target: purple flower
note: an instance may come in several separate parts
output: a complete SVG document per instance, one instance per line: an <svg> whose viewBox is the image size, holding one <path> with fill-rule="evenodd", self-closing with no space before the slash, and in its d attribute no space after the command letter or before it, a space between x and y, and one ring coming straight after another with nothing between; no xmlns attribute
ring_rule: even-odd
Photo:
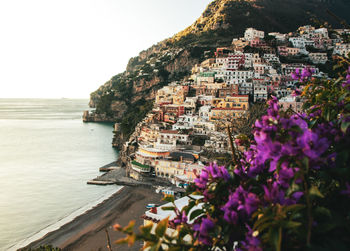
<svg viewBox="0 0 350 251"><path fill-rule="evenodd" d="M254 251L262 251L262 249L260 246L261 242L257 236L257 232L253 232L253 230L247 225L245 226L248 228L248 232L247 232L245 240L240 243L243 250Z"/></svg>
<svg viewBox="0 0 350 251"><path fill-rule="evenodd" d="M302 92L301 91L300 89L295 89L294 91L293 89L292 95L293 97L300 96Z"/></svg>
<svg viewBox="0 0 350 251"><path fill-rule="evenodd" d="M203 169L205 170L202 170L200 176L195 179L194 182L197 187L201 189L205 189L209 179L209 173L207 169Z"/></svg>
<svg viewBox="0 0 350 251"><path fill-rule="evenodd" d="M284 200L285 192L281 189L277 183L278 182L274 182L273 184L268 186L264 185L263 184L264 193L265 191L264 197L265 201L272 203L275 203L284 204Z"/></svg>
<svg viewBox="0 0 350 251"><path fill-rule="evenodd" d="M228 181L230 179L230 175L227 170L224 166L219 166L216 164L211 164L208 166L206 166L204 170L203 169L199 177L197 177L194 181L197 187L201 189L205 189L210 179L223 179L226 181Z"/></svg>
<svg viewBox="0 0 350 251"><path fill-rule="evenodd" d="M224 213L224 219L228 222L232 224L237 224L237 223L239 219L243 220L249 217L257 209L259 204L259 200L256 194L244 190L242 186L239 186L234 192L229 195L229 198L227 202L221 209Z"/></svg>
<svg viewBox="0 0 350 251"><path fill-rule="evenodd" d="M346 184L346 189L341 191L340 193L344 195L345 195L350 198L350 185L347 181L346 183L345 186Z"/></svg>
<svg viewBox="0 0 350 251"><path fill-rule="evenodd" d="M312 77L312 76L315 72L315 70L310 68L304 68L302 71L301 76L303 80L306 80Z"/></svg>
<svg viewBox="0 0 350 251"><path fill-rule="evenodd" d="M267 111L268 115L272 117L277 117L278 115L279 106L278 105L278 99L274 96L272 96L270 100L267 102L269 106L268 110Z"/></svg>
<svg viewBox="0 0 350 251"><path fill-rule="evenodd" d="M350 90L350 66L347 71L347 76L346 74L345 82L342 83L342 87L346 89Z"/></svg>
<svg viewBox="0 0 350 251"><path fill-rule="evenodd" d="M304 194L303 192L299 191L295 192L292 194L292 197L295 201L295 203L299 201L300 199Z"/></svg>
<svg viewBox="0 0 350 251"><path fill-rule="evenodd" d="M315 69L307 68L302 69L298 68L294 71L296 72L291 73L292 80L303 81L301 82L306 81L310 78L311 78L314 73L315 73Z"/></svg>
<svg viewBox="0 0 350 251"><path fill-rule="evenodd" d="M181 212L183 213L179 213L175 219L172 221L176 224L187 223L188 221L188 217L186 216L186 212L184 211Z"/></svg>
<svg viewBox="0 0 350 251"><path fill-rule="evenodd" d="M291 74L292 79L295 80L299 81L301 78L301 69L297 68L294 73L293 71Z"/></svg>
<svg viewBox="0 0 350 251"><path fill-rule="evenodd" d="M317 159L328 149L329 145L327 138L321 138L315 133L310 130L306 130L302 136L297 139L297 142L302 149L303 153L308 157L312 159Z"/></svg>
<svg viewBox="0 0 350 251"><path fill-rule="evenodd" d="M230 178L230 176L225 166L217 166L217 164L210 164L207 168L207 169L211 175L213 179L225 179L223 180L228 181Z"/></svg>
<svg viewBox="0 0 350 251"><path fill-rule="evenodd" d="M281 166L281 168L278 173L275 174L276 180L277 178L277 183L284 188L288 188L289 186L290 180L293 178L296 171L295 169L288 167L288 163L287 162L283 162Z"/></svg>
<svg viewBox="0 0 350 251"><path fill-rule="evenodd" d="M200 223L197 223L193 225L193 230L197 232L196 236L198 236L199 241L204 244L207 245L211 245L211 239L212 239L209 235L210 230L212 230L213 229L215 225L213 221L211 219L207 218L202 218Z"/></svg>

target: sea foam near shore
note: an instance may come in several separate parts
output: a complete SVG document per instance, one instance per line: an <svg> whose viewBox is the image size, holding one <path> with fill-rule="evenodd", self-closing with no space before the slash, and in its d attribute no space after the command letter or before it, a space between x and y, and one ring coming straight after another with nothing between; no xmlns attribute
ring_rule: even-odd
<svg viewBox="0 0 350 251"><path fill-rule="evenodd" d="M114 190L110 191L103 196L97 200L86 205L78 209L65 217L61 219L57 222L48 226L31 236L27 238L8 248L9 251L14 251L26 246L33 242L42 238L47 234L51 232L59 229L66 224L75 220L79 216L84 214L98 205L109 199L111 197L120 191L123 187L124 186L116 186L116 190Z"/></svg>

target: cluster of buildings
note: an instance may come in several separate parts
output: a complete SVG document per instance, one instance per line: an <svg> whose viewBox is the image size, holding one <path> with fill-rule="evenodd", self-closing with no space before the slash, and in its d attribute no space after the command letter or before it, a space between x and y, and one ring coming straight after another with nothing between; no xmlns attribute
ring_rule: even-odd
<svg viewBox="0 0 350 251"><path fill-rule="evenodd" d="M214 58L209 58L200 64L193 67L191 78L180 83L172 83L158 91L154 108L138 126L132 141L125 144L136 144L137 150L130 161L133 171L131 175L135 178L140 178L144 174L153 174L158 177L168 179L178 186L190 184L204 166L200 159L201 148L197 143L198 139L204 139L203 148L218 152L228 152L228 138L223 129L227 123L234 123L235 119L244 116L252 103L266 100L271 93L278 97L281 109L288 110L301 111L302 101L290 95L298 83L289 75L297 69L307 67L314 70L314 77L328 77L319 70L317 66L324 64L335 55L344 56L350 54L350 44L342 42L341 35L350 34L350 30L336 30L338 34L330 38L326 28L316 29L310 25L299 28L295 33L283 34L274 32L268 34L271 40L273 36L276 43L274 47L268 44L263 31L259 31L252 28L247 29L243 38L234 39L231 47L223 48L217 48ZM190 198L185 196L163 206L154 206L143 215L144 225L155 223L154 229L158 222L168 217L172 221L176 216L173 211L166 211L161 208L175 205L179 211L188 204ZM280 63L294 57L308 58L308 63ZM176 231L171 221L166 231L169 235ZM260 49L257 52L245 51L247 47ZM203 203L199 203L192 210L200 209ZM192 195L196 200L201 196Z"/></svg>
<svg viewBox="0 0 350 251"><path fill-rule="evenodd" d="M340 35L330 38L327 28L316 29L311 26L304 26L299 28L297 32L286 34L274 32L268 34L250 27L245 32L244 37L233 39L231 47L217 48L215 52L215 57L209 58L193 67L191 77L181 82L175 82L158 90L153 109L138 125L133 136L124 146L134 145L135 151L130 157L130 176L136 179L142 179L148 176L154 176L166 179L177 185L185 185L192 182L195 177L204 167L200 154L202 149L217 153L230 153L228 138L225 129L228 123L234 123L236 119L244 116L252 103L265 101L269 95L274 95L279 98L281 109L292 109L297 112L301 111L302 101L291 95L297 84L291 77L291 73L300 68L308 68L313 69L314 77L327 77L327 75L319 70L320 64L324 64L335 55L347 55L350 51L350 45L342 41L341 34L349 34L350 30L337 30ZM304 63L287 63L295 58L303 59Z"/></svg>

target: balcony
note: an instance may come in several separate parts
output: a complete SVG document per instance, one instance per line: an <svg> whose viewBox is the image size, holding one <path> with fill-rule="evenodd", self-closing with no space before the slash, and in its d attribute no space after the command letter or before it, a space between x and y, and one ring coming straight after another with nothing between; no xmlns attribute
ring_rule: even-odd
<svg viewBox="0 0 350 251"><path fill-rule="evenodd" d="M132 161L131 164L132 169L138 172L143 173L149 173L151 171L151 167L147 165L142 164L136 161Z"/></svg>

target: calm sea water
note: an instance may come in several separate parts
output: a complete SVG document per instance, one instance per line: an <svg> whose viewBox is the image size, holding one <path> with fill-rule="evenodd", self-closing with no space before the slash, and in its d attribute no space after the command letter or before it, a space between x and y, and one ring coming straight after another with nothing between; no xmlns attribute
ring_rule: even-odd
<svg viewBox="0 0 350 251"><path fill-rule="evenodd" d="M117 186L98 187L86 185L87 181L99 175L98 168L117 159L117 152L111 147L112 129L112 124L83 123L81 119L82 111L87 109L88 100L52 99L0 99L0 250L12 250L33 239L41 237L45 233L58 227L108 197L117 190Z"/></svg>

